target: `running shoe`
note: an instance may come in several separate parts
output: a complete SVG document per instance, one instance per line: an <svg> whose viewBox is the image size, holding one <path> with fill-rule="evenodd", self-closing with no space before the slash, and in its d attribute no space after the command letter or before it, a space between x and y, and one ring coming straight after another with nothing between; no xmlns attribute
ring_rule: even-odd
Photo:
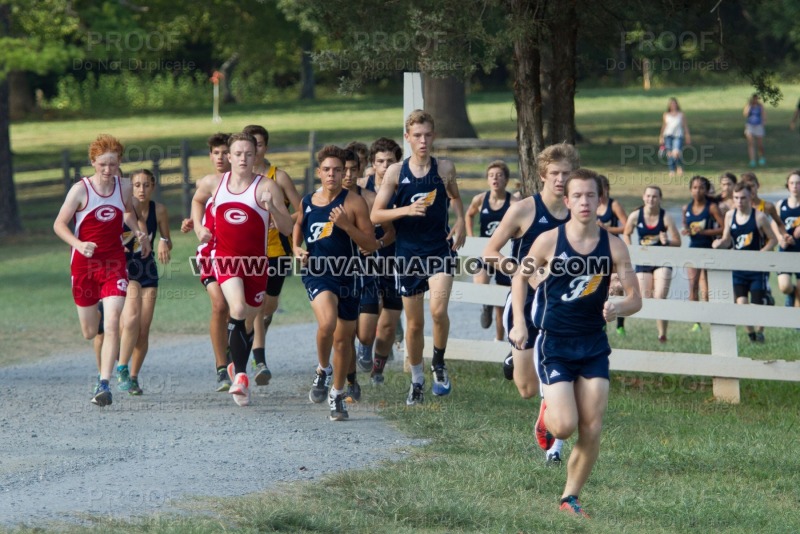
<svg viewBox="0 0 800 534"><path fill-rule="evenodd" d="M702 331L702 327L700 323L694 323L690 331L694 333Z"/></svg>
<svg viewBox="0 0 800 534"><path fill-rule="evenodd" d="M626 336L626 332L624 327L620 326L621 327L617 327L616 331L617 335L624 338Z"/></svg>
<svg viewBox="0 0 800 534"><path fill-rule="evenodd" d="M483 329L487 329L491 326L492 322L492 306L483 305L480 317L480 324Z"/></svg>
<svg viewBox="0 0 800 534"><path fill-rule="evenodd" d="M580 502L577 497L573 496L569 496L561 500L560 510L565 511L573 515L582 517L588 519L590 518L588 514L584 511Z"/></svg>
<svg viewBox="0 0 800 534"><path fill-rule="evenodd" d="M503 371L505 379L509 380L513 380L514 366L512 353L510 352L504 360L503 363Z"/></svg>
<svg viewBox="0 0 800 534"><path fill-rule="evenodd" d="M238 373L235 377L229 391L232 396L235 403L240 406L246 406L250 404L249 379L245 373Z"/></svg>
<svg viewBox="0 0 800 534"><path fill-rule="evenodd" d="M546 454L546 458L545 465L549 467L559 467L563 464L560 456L560 452L556 450L557 451L548 451Z"/></svg>
<svg viewBox="0 0 800 534"><path fill-rule="evenodd" d="M268 385L272 377L272 373L271 372L265 363L260 363L255 365L256 372L254 378L254 380L257 386L264 386Z"/></svg>
<svg viewBox="0 0 800 534"><path fill-rule="evenodd" d="M323 370L318 368L316 371L309 394L309 400L314 403L320 403L324 402L328 395L329 381L329 375Z"/></svg>
<svg viewBox="0 0 800 534"><path fill-rule="evenodd" d="M93 398L91 400L92 403L96 405L101 407L113 404L112 403L112 394L109 387L108 383L101 381L96 387Z"/></svg>
<svg viewBox="0 0 800 534"><path fill-rule="evenodd" d="M372 356L368 347L364 346L359 343L357 347L357 362L359 370L363 372L367 372L371 371L373 364Z"/></svg>
<svg viewBox="0 0 800 534"><path fill-rule="evenodd" d="M231 385L231 381L228 375L228 371L224 368L217 370L217 385L216 392L227 392Z"/></svg>
<svg viewBox="0 0 800 534"><path fill-rule="evenodd" d="M328 396L328 401L330 412L329 419L332 421L342 421L348 419L349 417L346 407L345 399L343 394L340 394L335 397Z"/></svg>
<svg viewBox="0 0 800 534"><path fill-rule="evenodd" d="M381 373L376 373L371 375L370 380L371 378L371 384L374 386L379 386L384 384L384 375Z"/></svg>
<svg viewBox="0 0 800 534"><path fill-rule="evenodd" d="M766 161L764 157L760 157L758 161L758 163L760 166L764 166L766 165Z"/></svg>
<svg viewBox="0 0 800 534"><path fill-rule="evenodd" d="M131 381L130 377L129 368L127 365L120 365L116 367L118 382L118 389L121 391L128 391L131 386Z"/></svg>
<svg viewBox="0 0 800 534"><path fill-rule="evenodd" d="M419 404L424 404L423 384L416 384L412 383L409 390L408 396L406 402L407 406L413 406Z"/></svg>
<svg viewBox="0 0 800 534"><path fill-rule="evenodd" d="M144 393L138 382L138 378L131 378L130 382L131 382L130 388L128 390L129 395L134 396L140 396Z"/></svg>
<svg viewBox="0 0 800 534"><path fill-rule="evenodd" d="M555 440L554 436L547 430L544 421L544 416L546 409L546 404L543 398L540 405L540 410L539 415L535 424L535 434L537 442L542 449L546 451L553 447Z"/></svg>
<svg viewBox="0 0 800 534"><path fill-rule="evenodd" d="M445 366L431 366L431 370L433 379L432 392L434 396L441 396L448 395L451 390L451 385L447 371Z"/></svg>
<svg viewBox="0 0 800 534"><path fill-rule="evenodd" d="M352 403L358 402L361 398L361 388L357 381L353 381L355 382L348 383L344 398L345 402Z"/></svg>
<svg viewBox="0 0 800 534"><path fill-rule="evenodd" d="M667 339L665 335L662 335L658 337L658 341L663 344L667 342Z"/></svg>
<svg viewBox="0 0 800 534"><path fill-rule="evenodd" d="M751 168L755 168L756 166L756 160L750 160L749 165Z"/></svg>
<svg viewBox="0 0 800 534"><path fill-rule="evenodd" d="M765 343L765 337L763 333L764 332L759 332L755 334L755 342L758 343Z"/></svg>

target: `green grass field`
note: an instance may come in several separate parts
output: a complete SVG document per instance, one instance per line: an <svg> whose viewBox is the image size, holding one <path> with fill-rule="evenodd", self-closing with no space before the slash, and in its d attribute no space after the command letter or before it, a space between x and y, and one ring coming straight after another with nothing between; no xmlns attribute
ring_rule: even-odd
<svg viewBox="0 0 800 534"><path fill-rule="evenodd" d="M536 403L521 400L512 384L503 380L498 365L451 362L454 394L446 399L429 398L423 409L407 410L404 405L406 377L391 373L384 388L352 411L378 410L407 434L431 440L429 445L398 456L398 462L369 470L330 476L321 483L295 484L246 498L196 503L198 509L218 511L221 520L204 514L130 522L99 521L94 531L217 532L224 529L246 532L665 532L800 532L800 468L797 449L800 394L795 383L742 381L742 405L732 406L712 402L710 378L615 374L600 459L581 498L594 518L589 524L557 513L557 500L564 483L565 469L546 469L531 435ZM661 116L669 96L677 96L686 113L699 159L689 161L686 173L716 177L722 170L745 172L746 156L741 109L751 90L745 86L672 90L581 90L576 103L578 129L591 142L580 145L584 166L597 168L611 177L613 192L630 210L646 183L662 183L669 203L688 200L687 179L668 181L665 167L647 158L656 144ZM381 135L398 136L402 119L400 98L374 97L227 109L221 126L212 125L207 114L152 115L99 120L20 123L11 131L17 165L57 160L61 147L83 155L90 140L99 132L116 133L127 145L168 151L186 137L198 149L213 130L235 130L250 122L262 122L270 129L272 144L305 144L309 129L317 130L320 142L367 141ZM42 357L84 346L90 361L89 343L81 338L69 289L69 250L50 230L59 202L28 202L22 205L27 236L1 241L0 366ZM190 274L188 260L197 244L193 234L179 235L179 195L168 195L175 246L172 263L164 269L153 335L206 334L209 305L199 281ZM800 86L789 86L779 109L768 108L767 168L757 170L764 190L780 190L787 170L797 167L797 133L787 129ZM515 117L510 94L481 94L470 97L470 117L483 138L514 138ZM751 345L739 329L740 355L758 359L800 359L800 334L790 329L768 329L766 345ZM313 320L300 279L288 280L275 324ZM656 349L654 321L628 319L626 339L610 336L613 347ZM708 330L692 335L686 322L671 324L669 350L706 353L710 350ZM299 176L305 155L275 156L274 161ZM194 158L191 174L200 176L208 166L206 159ZM463 187L465 202L481 186Z"/></svg>

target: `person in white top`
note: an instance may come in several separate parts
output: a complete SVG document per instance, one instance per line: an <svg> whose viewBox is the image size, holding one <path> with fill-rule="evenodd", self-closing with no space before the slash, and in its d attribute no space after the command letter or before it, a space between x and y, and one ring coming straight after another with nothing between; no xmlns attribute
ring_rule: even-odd
<svg viewBox="0 0 800 534"><path fill-rule="evenodd" d="M678 103L677 98L669 98L667 111L662 115L662 125L659 137L659 142L662 148L666 153L670 177L683 175L682 154L682 146L691 144L691 138L686 119Z"/></svg>

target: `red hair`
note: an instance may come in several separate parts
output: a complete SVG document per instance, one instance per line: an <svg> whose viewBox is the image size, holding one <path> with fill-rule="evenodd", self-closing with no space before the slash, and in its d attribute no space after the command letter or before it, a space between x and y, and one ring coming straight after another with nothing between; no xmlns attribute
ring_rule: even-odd
<svg viewBox="0 0 800 534"><path fill-rule="evenodd" d="M93 162L100 156L105 153L112 152L117 154L120 160L122 159L124 148L118 139L108 134L100 134L89 146L89 152L88 152L90 161Z"/></svg>

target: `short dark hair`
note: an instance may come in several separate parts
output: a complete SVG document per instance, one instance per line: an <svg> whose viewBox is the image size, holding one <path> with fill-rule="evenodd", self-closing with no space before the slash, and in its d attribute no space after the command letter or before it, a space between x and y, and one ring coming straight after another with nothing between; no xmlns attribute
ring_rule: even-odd
<svg viewBox="0 0 800 534"><path fill-rule="evenodd" d="M264 139L265 146L269 146L269 135L267 130L263 126L257 125L247 125L242 131L254 137L256 134L261 135Z"/></svg>
<svg viewBox="0 0 800 534"><path fill-rule="evenodd" d="M727 178L732 181L733 185L737 183L737 179L736 175L731 172L728 171L723 173L719 176L720 182L723 178Z"/></svg>
<svg viewBox="0 0 800 534"><path fill-rule="evenodd" d="M385 137L381 137L372 143L369 150L369 162L374 164L375 157L378 152L392 152L398 162L402 160L402 148L392 139Z"/></svg>
<svg viewBox="0 0 800 534"><path fill-rule="evenodd" d="M596 185L598 196L602 194L603 190L602 182L598 173L592 170L585 168L579 168L571 171L564 185L565 194L568 194L569 190L569 184L574 180L592 180Z"/></svg>
<svg viewBox="0 0 800 534"><path fill-rule="evenodd" d="M326 145L319 150L316 155L317 161L320 165L325 159L330 158L335 158L339 159L344 167L345 163L347 159L347 151L335 145Z"/></svg>
<svg viewBox="0 0 800 534"><path fill-rule="evenodd" d="M207 143L210 153L215 147L222 146L228 146L229 133L224 133L218 132L208 138Z"/></svg>
<svg viewBox="0 0 800 534"><path fill-rule="evenodd" d="M756 186L760 186L759 181L755 173L751 172L745 172L740 175L740 180L754 183Z"/></svg>
<svg viewBox="0 0 800 534"><path fill-rule="evenodd" d="M510 171L508 165L502 160L495 160L490 162L486 170L487 176L489 171L494 168L500 169L504 176L507 181L510 179Z"/></svg>
<svg viewBox="0 0 800 534"><path fill-rule="evenodd" d="M748 183L744 181L740 182L738 182L734 187L733 191L736 192L740 192L744 190L747 190L750 195L752 196L753 191L752 190L752 186Z"/></svg>
<svg viewBox="0 0 800 534"><path fill-rule="evenodd" d="M360 159L367 160L369 150L366 144L358 141L353 141L346 145L345 150L350 150L354 152Z"/></svg>
<svg viewBox="0 0 800 534"><path fill-rule="evenodd" d="M703 185L705 188L707 192L711 190L711 186L710 181L705 177L700 175L696 175L691 178L691 179L689 183L689 187L691 190L692 184L696 181L700 181Z"/></svg>
<svg viewBox="0 0 800 534"><path fill-rule="evenodd" d="M144 168L141 168L131 173L131 179L135 176L141 174L147 176L150 182L155 185L155 183L156 183L154 174L148 169Z"/></svg>
<svg viewBox="0 0 800 534"><path fill-rule="evenodd" d="M345 153L345 158L344 162L345 166L348 161L352 161L356 162L356 168L360 170L361 166L361 161L359 155L353 149L344 149Z"/></svg>

